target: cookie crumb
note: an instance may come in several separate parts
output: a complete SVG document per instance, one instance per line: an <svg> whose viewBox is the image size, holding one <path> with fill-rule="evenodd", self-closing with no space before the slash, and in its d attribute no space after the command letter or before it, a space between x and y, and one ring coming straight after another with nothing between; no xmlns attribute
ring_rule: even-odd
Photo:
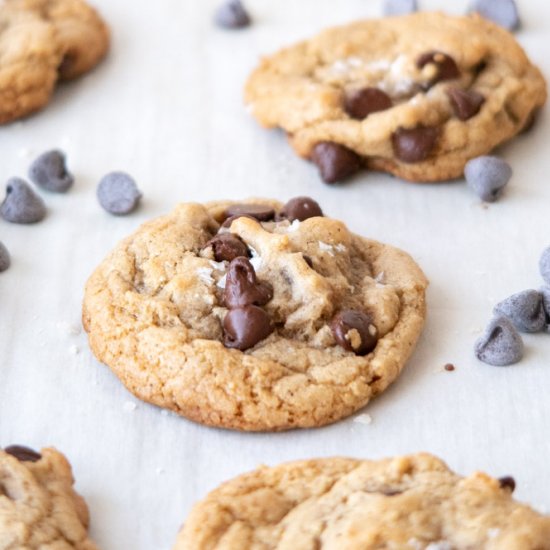
<svg viewBox="0 0 550 550"><path fill-rule="evenodd" d="M370 414L364 413L357 416L352 421L360 424L369 425L371 424L373 420Z"/></svg>
<svg viewBox="0 0 550 550"><path fill-rule="evenodd" d="M449 363L448 363L444 365L444 370L447 371L451 372L455 370L455 366L453 364Z"/></svg>

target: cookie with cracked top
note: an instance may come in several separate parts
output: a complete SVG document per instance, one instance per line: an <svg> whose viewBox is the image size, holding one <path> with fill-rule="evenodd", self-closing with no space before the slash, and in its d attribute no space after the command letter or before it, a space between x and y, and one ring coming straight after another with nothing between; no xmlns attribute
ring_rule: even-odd
<svg viewBox="0 0 550 550"><path fill-rule="evenodd" d="M455 474L440 459L428 454L418 454L374 461L345 458L327 458L292 462L272 467L265 466L224 483L195 505L180 532L173 550L240 550L246 548L268 550L320 549L325 550L374 550L383 548L405 550L548 550L550 546L550 518L513 499L514 481L512 477L494 478L478 471L465 478Z"/></svg>
<svg viewBox="0 0 550 550"><path fill-rule="evenodd" d="M365 405L398 377L414 348L424 323L426 278L405 252L351 233L342 222L327 217L319 204L307 197L296 197L284 205L274 200L256 199L241 203L225 201L205 204L181 204L167 216L151 221L120 243L95 271L86 285L82 316L94 355L111 368L135 396L204 424L242 430L267 431L319 426L345 418Z"/></svg>
<svg viewBox="0 0 550 550"><path fill-rule="evenodd" d="M35 550L52 549L97 550L96 546L88 537L89 514L85 500L73 490L74 481L70 464L64 456L53 448L42 449L39 453L29 448L18 445L12 445L0 451L0 548Z"/></svg>
<svg viewBox="0 0 550 550"><path fill-rule="evenodd" d="M522 48L508 31L477 14L459 17L439 13L421 12L398 17L361 21L326 30L310 40L291 46L263 59L246 83L245 100L252 114L262 126L283 128L298 155L311 161L318 166L321 177L326 183L338 183L363 168L387 172L408 180L421 182L442 181L461 177L468 160L488 153L520 132L530 118L546 101L546 83L539 69L531 63Z"/></svg>

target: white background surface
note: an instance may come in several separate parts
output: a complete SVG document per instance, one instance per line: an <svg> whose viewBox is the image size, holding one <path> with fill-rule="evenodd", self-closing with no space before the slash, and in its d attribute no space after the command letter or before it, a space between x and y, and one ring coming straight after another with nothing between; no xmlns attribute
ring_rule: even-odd
<svg viewBox="0 0 550 550"><path fill-rule="evenodd" d="M550 335L527 336L525 361L510 368L494 368L475 361L472 346L496 302L513 292L541 285L537 265L540 250L550 244L549 121L544 113L534 131L501 150L516 172L503 200L485 209L463 182L434 185L407 184L381 174L364 173L345 186L331 187L322 184L312 166L294 157L280 133L263 131L250 119L241 103L242 84L260 56L332 24L381 14L380 3L367 0L248 0L257 24L242 32L222 32L210 24L214 1L178 0L95 0L113 30L112 54L93 74L60 89L47 110L21 123L0 128L0 179L25 175L30 160L45 149L62 147L78 180L68 195L44 195L50 212L43 224L27 227L0 222L0 238L12 252L14 266L0 276L0 446L18 442L38 448L52 444L67 454L73 464L78 489L86 498L92 513L92 536L103 550L168 549L192 504L222 481L262 464L317 456L342 455L372 458L423 450L438 454L462 474L481 468L497 476L513 474L518 482L517 496L550 513L550 418ZM400 379L366 409L374 421L368 426L347 419L328 428L271 435L233 433L199 426L135 400L109 371L92 357L83 334L70 334L79 325L83 284L91 271L116 242L146 219L167 212L178 201L271 196L283 199L305 194L314 196L328 215L344 219L354 231L404 248L416 258L431 281L427 327L416 352ZM146 197L139 212L127 218L112 218L98 207L94 188L102 175L116 168L133 173ZM517 36L547 76L550 72L547 37L550 30L550 4L536 0L519 2L525 28ZM432 0L422 6L463 13L466 3ZM456 364L456 372L440 372L447 361Z"/></svg>

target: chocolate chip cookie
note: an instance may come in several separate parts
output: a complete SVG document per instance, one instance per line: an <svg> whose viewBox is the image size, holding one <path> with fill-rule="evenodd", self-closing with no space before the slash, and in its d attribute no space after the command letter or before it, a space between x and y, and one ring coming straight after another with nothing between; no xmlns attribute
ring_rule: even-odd
<svg viewBox="0 0 550 550"><path fill-rule="evenodd" d="M87 506L82 497L74 491L71 467L65 457L55 449L44 449L39 453L23 446L11 446L0 450L0 548L34 550L54 549L97 550L96 546L88 537L88 529L89 519Z"/></svg>
<svg viewBox="0 0 550 550"><path fill-rule="evenodd" d="M506 30L476 14L464 18L435 13L422 12L399 17L362 21L326 30L311 40L292 46L264 59L250 77L245 89L245 99L253 116L265 127L279 127L286 131L295 152L317 164L324 182L339 182L363 168L388 172L411 181L440 181L461 177L467 160L486 154L521 131L546 100L546 83L541 73L529 60L513 36Z"/></svg>
<svg viewBox="0 0 550 550"><path fill-rule="evenodd" d="M272 200L179 205L172 213L142 226L137 232L121 242L92 275L86 286L82 318L95 356L113 370L131 392L142 399L208 425L244 430L277 430L324 425L350 415L385 389L399 374L413 350L424 323L426 278L410 257L401 250L352 234L342 222L324 216L320 206L310 197L297 197L284 205Z"/></svg>
<svg viewBox="0 0 550 550"><path fill-rule="evenodd" d="M173 550L239 550L244 548L268 550L295 550L302 549L345 550L405 549L416 550L550 550L550 519L515 501L511 496L515 486L513 478L496 479L478 471L466 478L456 475L440 460L428 454L419 454L376 461L333 458L294 462L272 467L264 467L231 480L212 492L193 508L178 538Z"/></svg>
<svg viewBox="0 0 550 550"><path fill-rule="evenodd" d="M5 0L0 6L0 123L6 123L26 115L41 108L49 101L57 81L75 78L92 69L104 56L108 50L109 36L107 27L96 11L81 0Z"/></svg>

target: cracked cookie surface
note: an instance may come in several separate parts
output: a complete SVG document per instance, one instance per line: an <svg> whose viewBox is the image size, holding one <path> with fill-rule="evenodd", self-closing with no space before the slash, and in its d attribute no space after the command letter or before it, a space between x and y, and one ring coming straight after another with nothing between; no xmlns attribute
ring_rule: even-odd
<svg viewBox="0 0 550 550"><path fill-rule="evenodd" d="M463 478L451 472L442 461L428 454L416 455L374 461L334 458L312 460L289 463L274 467L264 467L226 482L193 508L178 537L174 550L312 550L373 550L382 548L400 550L550 550L550 519L513 500L509 478L498 480L478 472Z"/></svg>
<svg viewBox="0 0 550 550"><path fill-rule="evenodd" d="M439 181L461 177L467 160L487 153L520 132L546 100L546 84L542 75L509 32L475 14L467 17L457 17L436 13L422 12L400 17L362 21L326 30L312 39L290 47L264 59L250 77L245 89L245 100L253 116L265 127L279 127L286 131L293 147L300 156L311 159L320 166L323 180L333 182L345 178L363 166L368 169L385 171L411 181ZM334 162L335 154L341 163L336 174L328 173L322 162ZM316 146L334 145L329 161L326 152L316 150ZM347 159L337 147L345 148L353 157ZM402 134L417 131L416 136Z"/></svg>
<svg viewBox="0 0 550 550"><path fill-rule="evenodd" d="M70 465L64 456L54 449L43 449L40 454L24 447L9 447L4 451L0 449L0 550L41 550L45 549L58 550L97 550L96 546L88 537L88 510L83 498L74 491L73 486L74 482Z"/></svg>
<svg viewBox="0 0 550 550"><path fill-rule="evenodd" d="M108 28L96 11L81 0L5 0L0 5L0 123L6 123L38 110L48 103L58 79L66 80L77 77L93 68L107 53L109 42Z"/></svg>
<svg viewBox="0 0 550 550"><path fill-rule="evenodd" d="M368 403L398 376L414 348L424 323L426 278L406 252L350 233L342 222L319 215L298 221L308 214L294 208L290 214L276 201L254 199L255 215L227 218L243 212L235 203L181 204L170 214L143 225L138 231L120 243L91 276L86 286L82 319L95 356L110 367L135 396L204 424L244 430L275 430L320 426L348 416ZM231 234L231 242L220 242L220 236Z"/></svg>

